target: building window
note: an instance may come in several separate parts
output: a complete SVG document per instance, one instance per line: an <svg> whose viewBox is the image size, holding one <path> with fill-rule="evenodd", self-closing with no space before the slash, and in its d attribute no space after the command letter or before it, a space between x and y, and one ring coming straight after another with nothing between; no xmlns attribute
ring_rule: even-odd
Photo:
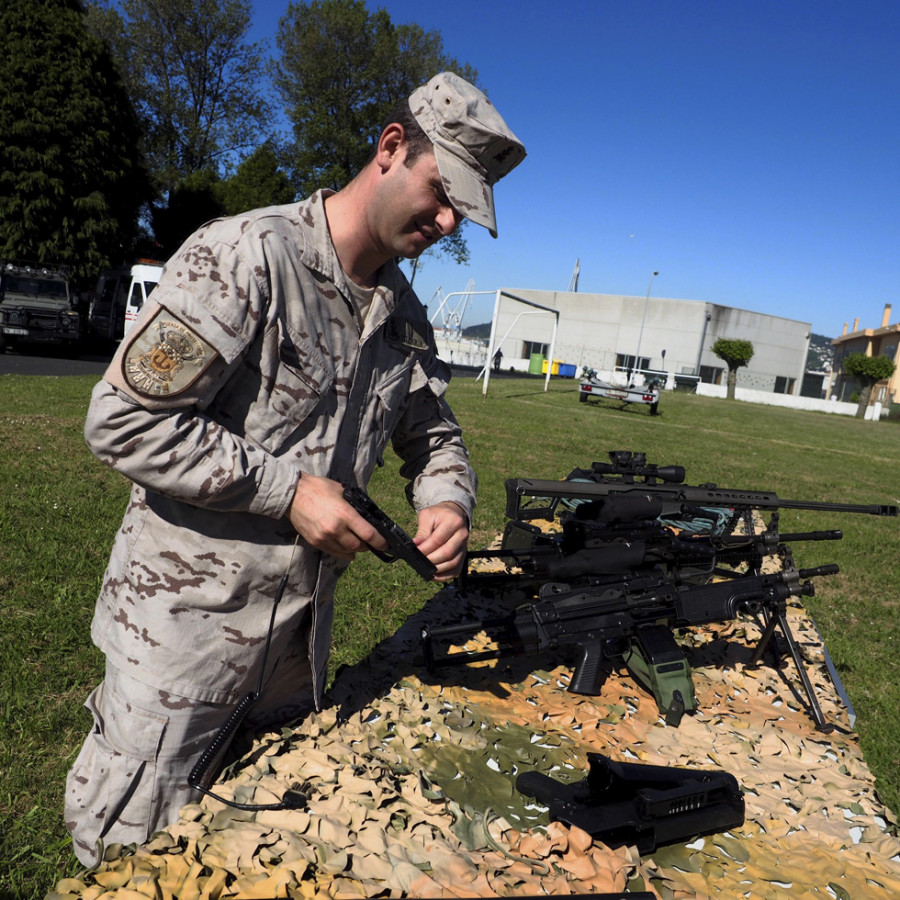
<svg viewBox="0 0 900 900"><path fill-rule="evenodd" d="M782 376L776 376L773 392L781 394L793 394L795 379Z"/></svg>
<svg viewBox="0 0 900 900"><path fill-rule="evenodd" d="M638 364L635 368L635 360L636 358L634 354L616 354L616 367L618 370L635 371L640 371L649 369L650 363L650 358L646 357L642 357L638 358Z"/></svg>
<svg viewBox="0 0 900 900"><path fill-rule="evenodd" d="M529 359L534 355L539 355L546 358L548 353L549 345L530 341L523 341L523 359Z"/></svg>
<svg viewBox="0 0 900 900"><path fill-rule="evenodd" d="M724 370L722 367L700 366L700 379L703 383L707 383L721 386Z"/></svg>

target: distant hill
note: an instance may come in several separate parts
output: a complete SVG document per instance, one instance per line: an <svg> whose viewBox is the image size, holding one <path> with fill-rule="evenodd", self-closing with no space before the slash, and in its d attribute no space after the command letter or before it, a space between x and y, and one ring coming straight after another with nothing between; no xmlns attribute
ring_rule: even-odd
<svg viewBox="0 0 900 900"><path fill-rule="evenodd" d="M820 372L830 372L833 364L834 348L831 343L832 339L825 336L813 333L810 338L810 344L805 367L807 371Z"/></svg>
<svg viewBox="0 0 900 900"><path fill-rule="evenodd" d="M490 338L491 322L469 326L462 329L462 336L466 338L479 339L486 339Z"/></svg>

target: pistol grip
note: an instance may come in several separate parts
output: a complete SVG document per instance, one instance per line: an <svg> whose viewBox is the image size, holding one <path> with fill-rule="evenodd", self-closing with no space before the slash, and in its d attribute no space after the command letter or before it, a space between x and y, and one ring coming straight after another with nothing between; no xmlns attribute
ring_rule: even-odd
<svg viewBox="0 0 900 900"><path fill-rule="evenodd" d="M582 654L581 660L576 666L571 677L568 689L572 693L595 696L601 693L602 686L608 673L603 664L603 655L598 645L591 643L586 643L581 646Z"/></svg>

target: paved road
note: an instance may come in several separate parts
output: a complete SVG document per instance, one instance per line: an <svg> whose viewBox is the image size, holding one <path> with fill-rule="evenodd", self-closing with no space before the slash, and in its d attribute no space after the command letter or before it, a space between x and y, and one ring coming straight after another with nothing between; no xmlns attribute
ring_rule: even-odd
<svg viewBox="0 0 900 900"><path fill-rule="evenodd" d="M112 350L105 353L96 350L76 352L50 346L32 345L31 348L0 353L0 374L64 376L77 375L102 375L106 370L112 355ZM460 378L477 377L481 370L476 367L450 366L454 375ZM503 371L491 374L491 379L511 377L510 372ZM513 377L527 377L525 373L516 372Z"/></svg>
<svg viewBox="0 0 900 900"><path fill-rule="evenodd" d="M74 352L48 346L35 345L28 349L0 353L0 374L65 376L78 375L102 375L108 365L111 354L94 351Z"/></svg>

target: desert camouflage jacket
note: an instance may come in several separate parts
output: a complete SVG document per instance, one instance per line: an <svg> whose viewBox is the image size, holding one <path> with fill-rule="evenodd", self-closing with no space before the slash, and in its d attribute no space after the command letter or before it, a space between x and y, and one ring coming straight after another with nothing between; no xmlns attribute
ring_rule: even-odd
<svg viewBox="0 0 900 900"><path fill-rule="evenodd" d="M321 192L300 204L265 209L205 225L171 258L151 299L95 389L84 431L92 452L134 482L131 499L115 541L94 616L91 636L112 662L144 681L177 694L213 702L233 702L252 686L277 586L290 563L288 588L278 610L273 648L307 640L318 703L323 690L331 629L334 584L344 564L302 543L290 564L296 535L286 516L300 471L365 486L389 441L400 456L410 501L417 510L450 499L472 514L476 484L458 426L444 399L450 371L437 357L424 308L395 264L385 265L364 329L329 238Z"/></svg>

